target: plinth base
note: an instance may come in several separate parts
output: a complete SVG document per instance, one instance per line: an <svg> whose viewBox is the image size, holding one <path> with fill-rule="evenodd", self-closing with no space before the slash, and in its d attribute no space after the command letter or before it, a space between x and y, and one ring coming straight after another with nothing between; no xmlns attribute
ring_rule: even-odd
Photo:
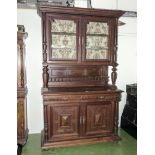
<svg viewBox="0 0 155 155"><path fill-rule="evenodd" d="M41 146L43 150L47 150L51 148L66 147L81 145L86 144L93 144L97 143L110 142L117 142L121 140L122 139L118 136L114 136L114 135L106 137L102 137L90 138L81 138L74 140L61 141L57 142L59 141L55 142L45 142L44 137L44 133L42 129L41 136Z"/></svg>

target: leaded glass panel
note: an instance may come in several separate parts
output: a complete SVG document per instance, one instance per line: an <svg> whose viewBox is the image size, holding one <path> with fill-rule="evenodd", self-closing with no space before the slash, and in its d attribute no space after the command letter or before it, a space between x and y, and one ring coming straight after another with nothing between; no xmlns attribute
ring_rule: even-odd
<svg viewBox="0 0 155 155"><path fill-rule="evenodd" d="M86 39L86 59L107 59L108 57L108 31L109 33L108 28L108 24L103 22L90 22L87 24Z"/></svg>
<svg viewBox="0 0 155 155"><path fill-rule="evenodd" d="M68 20L64 20L54 19L56 20L52 21L51 28L51 39L52 45L51 43L52 55L52 59L71 59L75 60L77 57L76 46L77 48L76 39L76 23L74 21Z"/></svg>

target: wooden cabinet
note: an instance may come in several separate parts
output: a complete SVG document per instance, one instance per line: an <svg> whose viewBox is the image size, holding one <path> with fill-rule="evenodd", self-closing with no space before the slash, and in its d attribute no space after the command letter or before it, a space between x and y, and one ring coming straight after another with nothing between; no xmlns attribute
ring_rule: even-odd
<svg viewBox="0 0 155 155"><path fill-rule="evenodd" d="M27 38L27 34L23 25L18 25L17 40L17 143L21 145L24 145L26 142L28 134L27 119L27 100L26 98L27 94L26 77L25 60L25 39Z"/></svg>
<svg viewBox="0 0 155 155"><path fill-rule="evenodd" d="M121 91L119 90L114 90L109 92L105 91L91 91L87 92L80 90L74 92L68 93L68 91L62 92L63 91L57 92L56 89L53 93L49 92L44 92L43 98L44 108L44 122L45 127L42 133L44 137L45 143L42 142L43 148L64 146L68 145L69 146L76 145L84 143L88 143L108 141L112 141L119 140L117 133L118 127L118 103L120 99L120 95ZM103 140L99 138L104 137ZM92 138L92 141L89 139ZM70 141L75 141L73 142Z"/></svg>
<svg viewBox="0 0 155 155"><path fill-rule="evenodd" d="M38 13L41 17L42 21L43 72L43 84L42 91L44 111L44 128L42 132L42 148L45 149L55 147L69 146L107 141L115 141L120 140L117 133L118 127L118 103L121 98L121 90L117 89L116 83L117 73L117 32L118 18L125 12L118 10L113 10L85 9L73 7L58 7L40 3L38 6ZM112 84L108 84L109 78L108 70L109 66L112 66L111 80Z"/></svg>

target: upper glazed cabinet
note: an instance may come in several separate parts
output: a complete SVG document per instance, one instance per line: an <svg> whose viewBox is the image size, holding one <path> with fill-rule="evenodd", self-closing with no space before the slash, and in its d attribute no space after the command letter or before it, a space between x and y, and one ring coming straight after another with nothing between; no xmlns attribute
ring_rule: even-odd
<svg viewBox="0 0 155 155"><path fill-rule="evenodd" d="M111 18L107 17L95 17L87 16L73 15L69 17L63 14L56 14L58 15L50 14L46 14L46 29L47 27L46 36L48 53L47 58L47 62L52 63L78 63L76 62L83 63L107 63L109 66L112 62L113 58L112 58L114 50L115 42L115 33L113 33L115 30L115 25L116 19Z"/></svg>
<svg viewBox="0 0 155 155"><path fill-rule="evenodd" d="M72 82L72 87L87 86L89 85L94 86L98 85L107 86L109 81L108 72L108 66L112 66L111 80L114 89L117 86L115 85L117 76L116 69L117 71L117 33L118 19L125 11L117 10L87 9L71 7L59 7L50 5L42 4L38 5L38 12L41 17L42 21L42 37L43 59L43 87L46 88L56 86L64 86L68 87Z"/></svg>

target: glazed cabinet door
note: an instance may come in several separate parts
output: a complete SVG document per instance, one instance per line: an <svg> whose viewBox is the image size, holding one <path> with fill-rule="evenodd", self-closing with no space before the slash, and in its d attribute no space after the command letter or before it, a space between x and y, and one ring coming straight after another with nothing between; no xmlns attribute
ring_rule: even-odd
<svg viewBox="0 0 155 155"><path fill-rule="evenodd" d="M84 18L83 21L83 29L84 27L82 34L82 54L83 52L82 58L83 62L88 63L105 63L109 64L111 62L112 58L113 47L114 39L113 41L114 36L112 32L113 30L113 26L110 18L95 18L88 17L90 18Z"/></svg>
<svg viewBox="0 0 155 155"><path fill-rule="evenodd" d="M73 62L74 63L78 61L79 53L80 55L79 40L79 18L75 16L71 16L69 19L68 16L62 15L50 15L50 14L46 17L48 18L47 23L47 33L48 53L48 62L51 63L62 63L66 62L71 63Z"/></svg>
<svg viewBox="0 0 155 155"><path fill-rule="evenodd" d="M50 131L49 132L50 140L59 140L76 139L79 135L79 113L80 115L79 109L79 105L62 105L60 106L50 106L48 107L49 121L49 127Z"/></svg>
<svg viewBox="0 0 155 155"><path fill-rule="evenodd" d="M112 133L113 127L113 115L112 113L113 109L112 105L113 106L110 101L107 101L103 103L88 103L86 109L86 116L85 132L86 136L101 135L106 135Z"/></svg>

